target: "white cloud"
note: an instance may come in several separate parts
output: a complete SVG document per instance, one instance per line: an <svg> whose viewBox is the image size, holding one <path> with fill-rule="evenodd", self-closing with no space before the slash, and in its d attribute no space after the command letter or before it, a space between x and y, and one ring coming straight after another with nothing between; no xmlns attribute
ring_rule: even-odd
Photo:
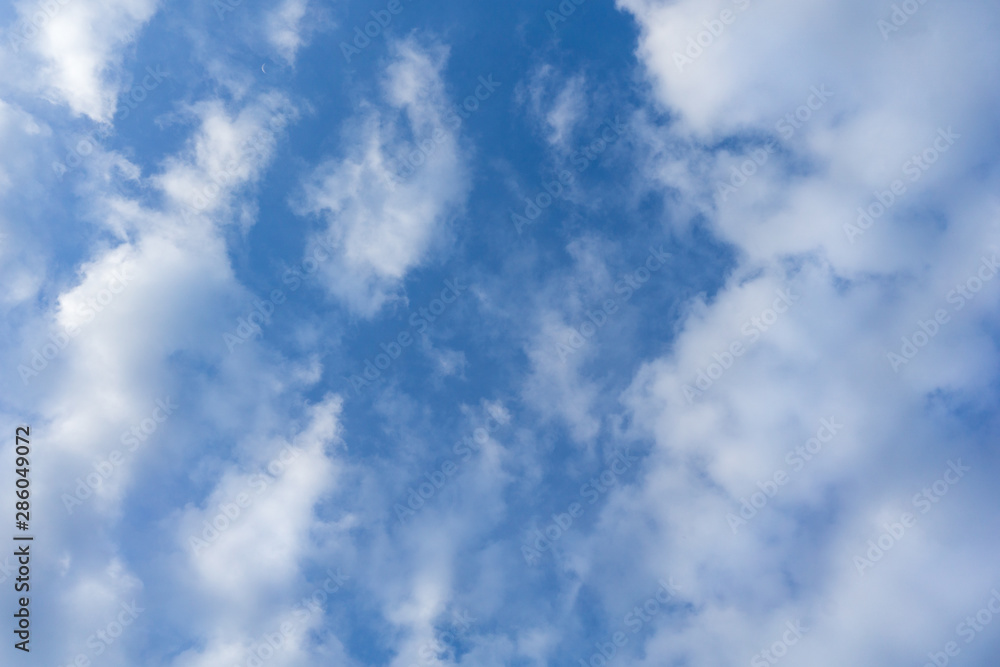
<svg viewBox="0 0 1000 667"><path fill-rule="evenodd" d="M32 192L31 186L26 185L26 181L36 175L44 154L39 145L53 135L50 129L17 105L0 100L0 149L7 159L0 164L0 201L6 206L0 217L0 281L6 288L0 298L0 307L5 309L26 301L35 296L42 284L43 264L34 242L21 226L11 223L21 217L15 207L14 202L18 195Z"/></svg>
<svg viewBox="0 0 1000 667"><path fill-rule="evenodd" d="M328 288L355 312L369 317L397 296L407 273L435 257L435 249L446 243L450 221L460 213L470 187L469 168L460 148L458 130L461 120L449 105L441 78L447 54L443 47L423 47L411 39L393 45L394 58L385 71L384 92L388 106L379 110L370 106L353 122L344 159L332 159L319 166L305 187L305 196L299 207L301 212L321 214L329 222L325 236L336 249L336 256L322 271Z"/></svg>
<svg viewBox="0 0 1000 667"><path fill-rule="evenodd" d="M610 268L620 251L611 242L592 236L585 236L569 242L565 251L573 258L573 267L535 291L532 306L535 311L524 346L531 368L521 391L526 404L547 420L554 419L563 422L576 442L592 445L601 428L601 383L587 375L595 360L600 358L601 345L611 345L620 327L629 316L623 314L628 299L614 289L617 279ZM606 312L603 305L613 302L612 312Z"/></svg>
<svg viewBox="0 0 1000 667"><path fill-rule="evenodd" d="M555 145L565 145L569 140L576 125L585 113L585 84L583 76L578 76L569 80L560 92L548 113L546 119L550 129L549 142Z"/></svg>
<svg viewBox="0 0 1000 667"><path fill-rule="evenodd" d="M336 473L332 454L340 405L335 397L318 404L296 436L288 436L288 423L299 415L297 393L322 377L320 365L287 363L250 342L229 355L220 334L235 327L237 313L251 298L230 267L231 225L253 225L255 205L251 191L264 174L283 130L297 114L283 95L246 92L236 100L212 99L184 106L173 118L194 127L189 138L168 158L154 154L142 167L98 145L60 188L52 169L51 129L12 103L0 102L0 144L18 159L0 164L0 231L26 256L22 261L1 237L0 254L5 261L5 309L17 309L4 331L13 343L4 352L5 361L31 366L32 352L71 329L75 332L23 389L4 392L12 412L52 440L37 456L35 509L50 518L37 527L51 549L32 558L37 574L59 581L57 589L39 593L38 603L53 610L52 622L66 629L61 640L33 649L42 660L69 664L81 655L95 661L92 635L114 622L123 602L147 608L137 626L156 616L182 627L198 615L169 603L148 605L158 585L192 585L192 594L250 599L252 606L207 605L195 633L200 645L177 659L203 665L245 656L247 644L277 630L301 611L288 589L273 597L273 582L307 587L300 565L313 555L314 502L330 489ZM262 579L240 552L233 560L249 564L240 571L217 559L233 557L231 541L192 564L184 552L158 553L157 582L145 581L149 563L128 560L136 553L117 530L131 503L152 503L151 521L170 514L177 496L148 492L152 466L157 484L179 472L171 467L192 454L207 469L218 463L205 438L189 436L202 425L221 448L235 446L241 464L268 463L266 446L288 437L296 458L225 539L250 547L275 577ZM106 124L114 117L124 52L156 8L156 2L36 3L55 7L17 54L4 53L4 62L25 65L6 78L65 106L50 112L56 123L70 114ZM121 434L150 415L156 400L167 396L181 407L77 505L63 506L95 466L126 450ZM31 240L45 242L65 230L48 218L29 231L35 217L18 214L22 196L47 216L64 205L79 240L70 265L46 275L45 256ZM334 636L308 638L325 614L312 612L305 623L300 618L274 665L307 664L314 649L334 658L346 654ZM144 635L133 627L103 655L112 662L124 660ZM224 470L217 496L244 479L237 467ZM189 364L213 369L211 381L188 374ZM271 537L269 550L254 541L265 532ZM202 575L216 578L216 588L203 586ZM35 4L20 7L22 17L36 10Z"/></svg>
<svg viewBox="0 0 1000 667"><path fill-rule="evenodd" d="M283 95L270 92L245 105L236 115L231 115L221 101L204 102L191 109L191 113L200 123L199 131L188 143L184 152L167 160L163 172L154 177L157 184L176 207L197 215L212 215L229 210L230 198L242 187L256 182L269 162L279 134L297 116L297 112Z"/></svg>
<svg viewBox="0 0 1000 667"><path fill-rule="evenodd" d="M577 352L573 347L580 334L557 313L547 313L542 316L538 333L525 347L533 369L523 389L524 400L535 410L549 418L557 418L566 425L575 439L580 442L591 442L600 430L600 420L594 413L599 392L596 384L585 377L582 367L588 356L585 352Z"/></svg>
<svg viewBox="0 0 1000 667"><path fill-rule="evenodd" d="M298 50L304 43L302 22L308 7L308 0L284 0L279 6L265 16L265 30L269 41L287 63L293 63Z"/></svg>
<svg viewBox="0 0 1000 667"><path fill-rule="evenodd" d="M33 414L32 426L50 435L53 444L43 452L38 484L52 492L38 495L37 508L51 518L50 555L37 558L38 569L59 569L65 578L51 606L62 610L57 620L83 634L68 634L65 642L45 649L63 661L86 649L87 636L115 619L104 612L134 595L143 607L136 564L117 558L116 541L106 532L123 516L123 505L145 490L135 482L148 474L148 465L204 445L197 438L175 437L207 418L222 438L253 440L246 432L267 433L289 417L276 398L316 379L316 372L300 374L294 365L288 374L251 343L230 356L220 334L234 326L239 306L250 300L230 268L225 228L235 219L247 224L247 201L236 198L259 179L272 154L277 137L295 111L281 95L261 95L232 112L219 101L193 105L187 115L196 124L190 140L152 176L119 157L93 154L79 177L80 218L100 221L111 234L96 234L74 274L46 285L46 303L29 310L14 332L16 362L31 365L33 348L41 348L50 334L66 342L13 400L23 414ZM65 504L97 462L107 461L113 451L126 452L120 435L148 416L157 399L169 397L182 408L139 451L127 453L106 479L68 515ZM279 495L294 507L299 492L325 468L317 444L332 427L336 404L328 402L316 417L301 459L311 465L287 478L302 485ZM101 597L101 602L85 609L70 603L115 563L129 584ZM182 381L178 358L193 359L219 370L213 382L191 385ZM291 577L297 554L281 567L286 552L256 552ZM123 182L159 196L134 199ZM79 542L75 526L87 526L97 537ZM296 529L278 536L281 540L301 534ZM200 402L216 407L202 414Z"/></svg>
<svg viewBox="0 0 1000 667"><path fill-rule="evenodd" d="M180 523L179 540L189 559L190 566L200 580L199 588L221 594L231 601L253 599L257 590L288 585L299 573L299 561L305 554L311 531L315 529L314 506L336 483L337 469L329 454L338 437L341 400L331 397L310 410L310 424L290 442L276 442L260 453L246 469L232 468L222 473L222 478L205 503L205 507L186 512Z"/></svg>
<svg viewBox="0 0 1000 667"><path fill-rule="evenodd" d="M691 616L662 624L646 645L646 665L682 659L694 664L748 661L780 636L782 623L801 618L813 629L794 650L795 661L823 667L877 657L883 663L920 659L913 636L947 637L956 620L981 605L994 581L987 565L996 532L962 519L987 501L988 490L970 477L862 580L851 559L881 532L881 521L910 509L910 500L949 458L975 451L979 435L959 430L944 439L933 403L943 395L960 404L983 406L996 399L991 378L998 350L982 326L994 326L1000 291L986 288L960 311L946 297L997 245L996 170L969 168L989 161L998 140L988 113L995 93L972 82L996 79L998 58L973 57L955 45L972 43L997 55L987 30L998 18L981 6L957 10L926 4L901 32L884 41L875 22L892 9L860 2L752 3L622 0L641 25L639 55L654 84L655 102L675 117L644 164L642 189L670 189L695 206L682 212L702 215L715 235L735 248L737 265L713 301L693 304L668 355L645 365L624 397L636 434L655 442L638 487L615 493L577 566L585 571L633 548L646 581L671 575L686 583ZM847 427L734 536L726 519L776 471L791 469L785 454L813 436L822 418L834 416ZM952 318L906 367L894 374L885 356L940 307ZM843 228L898 178L908 189L879 221L852 244ZM715 197L717 184L768 140L780 147L725 199ZM791 137L782 136L777 123L809 100L813 86L825 85L835 94ZM906 173L906 160L932 146L940 127L963 135L914 180ZM675 59L725 8L735 17L690 64ZM784 315L761 317L781 288L801 297ZM710 386L690 403L683 390L711 368ZM730 153L706 148L727 139L749 148ZM734 341L744 346L740 357L726 356Z"/></svg>
<svg viewBox="0 0 1000 667"><path fill-rule="evenodd" d="M142 582L129 572L124 563L118 557L112 557L105 567L82 573L73 572L71 576L58 578L64 589L61 599L64 613L59 646L62 652L60 658L69 663L78 660L81 655L88 659L93 659L99 650L106 660L124 660L127 652L123 642L115 640L133 634L136 621L141 620L145 610ZM111 631L119 636L113 639L108 633L110 624L118 624ZM40 650L32 643L31 648L37 654Z"/></svg>
<svg viewBox="0 0 1000 667"><path fill-rule="evenodd" d="M57 0L59 1L22 3L18 8L21 21L12 28L12 43L18 51L29 51L39 58L41 63L37 78L28 79L28 84L38 86L43 93L55 102L67 104L75 114L84 115L97 122L109 122L114 115L120 86L120 68L124 49L157 10L157 0L108 0L100 2L85 0Z"/></svg>
<svg viewBox="0 0 1000 667"><path fill-rule="evenodd" d="M582 73L568 77L561 75L551 64L545 64L535 68L527 82L518 86L517 94L521 102L527 105L534 119L539 124L548 144L561 151L569 150L574 132L579 124L586 120L588 109L587 84L586 78Z"/></svg>

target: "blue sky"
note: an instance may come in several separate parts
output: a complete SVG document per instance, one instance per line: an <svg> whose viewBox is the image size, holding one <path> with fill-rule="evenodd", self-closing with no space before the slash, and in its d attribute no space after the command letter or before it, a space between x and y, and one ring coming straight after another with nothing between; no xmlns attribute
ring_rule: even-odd
<svg viewBox="0 0 1000 667"><path fill-rule="evenodd" d="M1000 13L988 2L645 0L481 3L250 1L58 0L5 3L0 9L0 277L3 461L13 462L16 426L32 426L32 651L3 646L3 664L205 667L579 665L994 665L1000 648L996 470L1000 221L997 121ZM13 558L0 559L4 609L14 609ZM14 490L14 465L5 466L0 484Z"/></svg>

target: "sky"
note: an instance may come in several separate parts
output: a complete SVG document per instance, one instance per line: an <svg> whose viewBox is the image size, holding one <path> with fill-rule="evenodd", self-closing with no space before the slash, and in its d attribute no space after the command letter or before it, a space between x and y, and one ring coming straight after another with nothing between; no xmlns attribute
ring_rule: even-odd
<svg viewBox="0 0 1000 667"><path fill-rule="evenodd" d="M528 2L252 0L17 0L0 4L0 471L6 539L31 535L29 589L18 591L20 540L0 549L4 664L88 667L525 666L994 666L1000 651L998 393L1000 389L1000 83L1000 7L985 0L555 0ZM28 480L29 527L15 524L18 480Z"/></svg>

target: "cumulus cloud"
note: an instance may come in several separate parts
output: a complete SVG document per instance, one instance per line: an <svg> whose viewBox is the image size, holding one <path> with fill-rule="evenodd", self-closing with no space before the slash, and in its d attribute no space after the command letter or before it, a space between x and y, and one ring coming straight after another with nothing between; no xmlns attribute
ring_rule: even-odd
<svg viewBox="0 0 1000 667"><path fill-rule="evenodd" d="M200 121L199 132L189 141L183 154L167 158L162 173L155 176L156 183L175 207L186 210L191 215L214 215L229 208L232 196L242 187L256 182L269 161L280 132L297 117L297 111L282 94L271 93L262 95L232 115L220 100L207 101L192 108L189 112Z"/></svg>
<svg viewBox="0 0 1000 667"><path fill-rule="evenodd" d="M194 61L205 55L207 76L177 77L178 99L155 136L110 127L133 38L152 28L157 4L122 0L99 8L86 2L19 4L22 19L44 4L58 10L3 59L18 64L0 93L0 260L3 359L12 379L0 418L8 428L27 419L39 438L32 480L39 541L40 618L67 631L37 652L54 665L98 661L89 640L135 608L135 624L101 655L113 663L156 662L184 667L261 663L285 667L321 664L593 664L617 629L629 634L616 659L627 664L766 664L763 652L794 633L787 664L913 664L951 638L956 623L983 606L995 585L996 522L990 432L995 421L1000 240L995 161L995 91L977 82L997 80L996 10L926 3L896 31L879 25L893 10L860 1L618 0L639 29L637 55L650 86L629 87L631 114L600 93L624 73L596 65L528 65L517 116L484 113L470 129L449 102L450 78L475 77L442 45L417 37L371 45L374 86L367 89L363 62L346 74L321 62L337 89L365 92L343 118L343 99L301 99L288 80L258 72L261 51L293 64L303 58L314 5L286 0L261 10L200 8L214 23L189 27ZM588 160L568 195L530 235L510 229L502 187L486 182L472 202L472 128L484 173L495 167L514 182L535 178L536 152L507 154L508 136L538 141L543 163L563 163L611 105L630 128L613 161ZM412 341L426 355L398 361L388 390L340 401L328 385L410 329L374 317L414 293L441 288L421 276L453 253L477 298L434 322L442 335ZM225 341L305 242L333 304L279 282L288 298L266 326L234 347ZM108 129L81 169L53 174L54 143L97 121ZM681 592L633 631L628 614L654 597L666 580ZM988 665L998 641L986 634L962 654ZM524 562L536 528L553 540L537 562ZM293 158L275 169L280 143L291 137ZM659 241L645 254L650 235L671 245L670 278ZM329 126L340 146L316 140L317 128ZM605 470L628 449L626 473ZM466 208L486 213L483 224L462 220ZM300 108L311 125L297 136ZM573 43L568 22L558 43Z"/></svg>
<svg viewBox="0 0 1000 667"><path fill-rule="evenodd" d="M265 21L268 40L286 62L293 63L298 50L304 43L303 31L304 27L302 23L308 8L308 0L284 0L281 5L267 15Z"/></svg>
<svg viewBox="0 0 1000 667"><path fill-rule="evenodd" d="M928 4L901 29L885 38L877 23L893 9L862 3L673 2L622 0L640 24L639 56L654 86L654 104L674 114L674 121L660 130L674 146L645 163L644 179L681 196L737 254L737 265L716 297L692 305L669 355L646 364L624 396L636 434L656 442L641 485L609 502L587 563L614 558L602 544L636 543L650 580L672 573L690 584L691 618L663 625L648 643L645 664L751 661L780 637L783 622L800 619L812 629L788 654L815 665L840 664L876 655L883 661L920 660L911 635L893 631L901 623L915 632L944 638L963 609L975 609L994 582L973 551L996 540L962 518L985 501L983 485L973 480L919 524L876 569L861 576L853 558L904 512L915 512L910 498L938 475L948 459L975 451L981 435L959 430L947 444L939 433L949 419L925 408L943 394L956 404L982 405L996 397L987 374L975 370L983 358L992 366L997 352L987 333L1000 293L983 285L973 300L955 295L997 247L995 173L971 170L997 142L987 114L995 94L970 82L996 76L996 58L973 58L953 45L971 40L992 51L979 6L948 10ZM845 425L802 469L794 452L816 438L825 418ZM894 369L891 359L920 330L925 347ZM936 580L928 583L923 564L929 551L942 559ZM741 511L742 501L755 495L767 505ZM936 601L918 608L898 601L917 598ZM773 481L776 471L791 476L779 487ZM947 324L927 323L940 310ZM868 609L864 623L851 615ZM888 463L906 455L905 467Z"/></svg>
<svg viewBox="0 0 1000 667"><path fill-rule="evenodd" d="M298 209L303 213L320 214L327 224L324 239L336 249L334 259L323 267L323 278L328 289L354 312L370 317L386 303L398 297L406 273L432 260L446 242L450 223L461 211L471 183L458 132L462 119L449 104L442 79L448 51L440 46L424 46L412 38L393 45L393 58L386 69L383 82L384 106L368 105L351 124L353 128L346 140L345 157L327 160L317 168L305 186L305 193Z"/></svg>
<svg viewBox="0 0 1000 667"><path fill-rule="evenodd" d="M51 549L33 555L33 575L58 583L31 601L52 610L51 623L66 630L57 641L31 650L44 660L66 664L101 659L123 664L151 622L183 627L194 619L190 609L173 608L174 595L156 589L179 584L178 574L211 599L241 596L253 603L234 614L222 603L197 620L200 646L178 656L178 664L214 664L216 659L245 660L248 645L278 631L284 633L284 654L272 664L299 664L316 645L328 656L344 653L335 637L312 643L306 637L324 617L320 609L298 603L288 591L272 606L274 581L309 587L300 569L313 548L314 506L330 489L336 473L331 457L338 441L339 398L328 396L303 412L297 392L317 382L322 370L271 357L252 340L230 353L222 338L253 298L232 270L229 244L256 222L254 192L297 110L282 93L247 90L239 96L200 95L175 107L171 140L136 160L133 145L114 150L92 137L74 172L56 171L52 136L82 122L111 123L129 45L156 11L156 3L50 3L18 7L25 24L14 24L5 63L22 62L24 68L5 77L4 90L19 102L0 101L0 144L18 159L0 161L0 251L4 259L4 370L22 389L5 392L4 424L29 420L41 443L32 459L33 510L49 519L34 525ZM187 498L192 522L199 502L220 498L260 467L275 483L211 555L189 560L189 544L138 558L133 531L119 529L136 505L152 504L148 525L175 515ZM272 551L253 548L276 577L258 580L258 571L220 566L219 555L250 564L235 552L271 528ZM267 470L272 456L291 457L281 475ZM149 489L179 489L195 477L201 485L174 495ZM214 467L231 450L236 465ZM58 104L39 109L34 93ZM287 423L302 416L306 426L287 430ZM212 369L210 382L191 370ZM218 470L218 488L204 477ZM66 236L71 250L51 241ZM203 586L205 577L216 577L215 588Z"/></svg>
<svg viewBox="0 0 1000 667"><path fill-rule="evenodd" d="M112 0L108 2L64 1L57 2L28 2L20 4L18 10L20 19L11 29L10 45L16 53L30 53L41 62L36 76L26 80L31 85L37 85L42 93L55 102L65 104L76 114L86 116L97 122L109 122L114 115L121 84L121 69L124 46L133 40L146 22L155 14L158 4L155 0Z"/></svg>
<svg viewBox="0 0 1000 667"><path fill-rule="evenodd" d="M39 309L18 327L17 375L25 386L23 399L32 406L33 426L49 434L51 463L42 467L36 483L50 491L36 501L52 519L52 557L38 559L38 568L55 569L57 557L66 598L90 597L85 608L62 604L69 623L80 631L52 650L87 652L87 635L104 628L91 625L114 621L114 607L140 596L142 568L115 556L115 547L103 538L70 548L76 534L69 525L113 525L124 513L123 504L136 493L152 459L190 452L191 440L180 446L170 435L184 431L201 418L184 397L202 393L209 401L215 392L228 393L227 408L219 408L210 419L229 432L227 413L249 409L242 401L273 400L274 393L302 383L279 372L249 346L230 356L219 333L235 326L239 303L250 300L230 268L224 229L235 220L247 223L246 209L233 198L256 181L269 161L277 138L295 111L283 97L264 94L231 112L220 100L193 106L189 112L195 128L190 139L151 176L134 167L123 172L114 166L91 165L84 176L85 216L100 221L110 234L98 236L74 274L53 289L50 307ZM210 388L177 386L175 360L187 356L220 369L219 382ZM338 403L323 403L304 438L301 461L309 460L331 436ZM263 393L271 398L241 396L226 385L248 387L245 372L259 378L278 375ZM137 182L158 195L154 203L129 196L120 182ZM141 428L156 413L155 436L146 431L135 448L126 437L133 427ZM88 580L115 591L99 596L79 593ZM113 587L104 572L116 563L117 580L131 584ZM322 473L322 459L309 462L309 474ZM297 472L285 481L307 488ZM160 404L171 405L169 416L153 412ZM255 410L265 431L267 411ZM287 489L278 496L294 505Z"/></svg>
<svg viewBox="0 0 1000 667"><path fill-rule="evenodd" d="M234 470L223 472L222 478L205 503L205 508L192 510L181 520L180 541L190 556L191 567L201 579L201 590L217 590L226 595L243 597L257 587L286 583L298 572L298 561L315 519L313 509L323 494L329 491L336 479L334 466L327 453L338 433L339 399L331 397L310 410L310 424L291 442L278 442L261 452L261 460L248 471Z"/></svg>

